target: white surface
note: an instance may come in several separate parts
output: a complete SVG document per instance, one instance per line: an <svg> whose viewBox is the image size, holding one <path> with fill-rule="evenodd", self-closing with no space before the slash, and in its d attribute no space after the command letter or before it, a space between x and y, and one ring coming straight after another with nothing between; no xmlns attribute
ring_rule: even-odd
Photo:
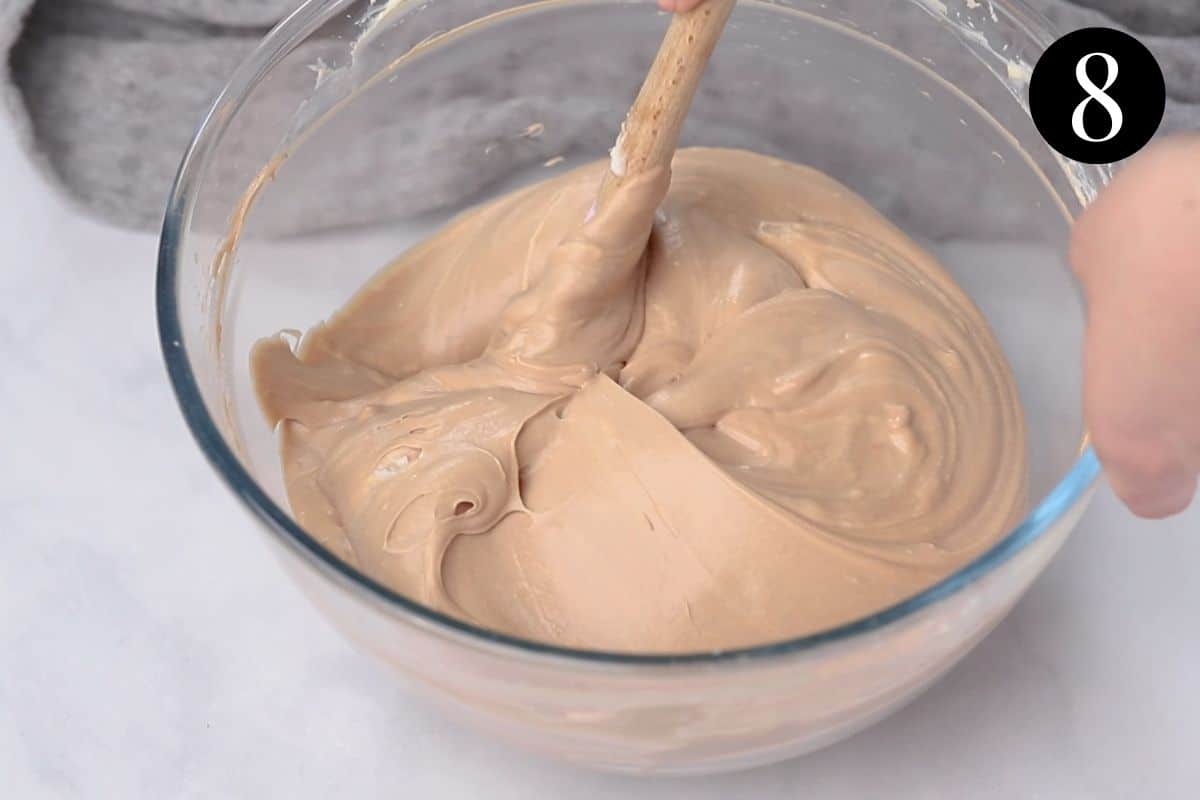
<svg viewBox="0 0 1200 800"><path fill-rule="evenodd" d="M18 156L7 130L0 130L0 298L0 425L0 525L6 548L0 560L0 797L51 797L568 797L1055 798L1193 798L1200 789L1200 687L1200 508L1162 525L1136 522L1104 491L1058 560L1009 619L942 683L904 711L847 743L798 761L747 773L697 780L641 780L586 773L517 753L450 724L404 693L385 670L355 653L321 622L279 570L254 523L208 468L185 430L161 366L152 311L155 238L106 229L75 216Z"/></svg>

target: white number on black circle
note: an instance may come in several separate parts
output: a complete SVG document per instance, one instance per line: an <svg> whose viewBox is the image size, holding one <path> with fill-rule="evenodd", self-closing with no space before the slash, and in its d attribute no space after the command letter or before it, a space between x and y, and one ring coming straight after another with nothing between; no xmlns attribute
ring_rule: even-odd
<svg viewBox="0 0 1200 800"><path fill-rule="evenodd" d="M1105 92L1116 82L1119 69L1118 61L1111 55L1103 52L1092 52L1080 59L1076 67L1076 78L1081 88L1086 91L1088 96L1075 108L1072 118L1072 129L1079 138L1092 143L1108 142L1118 135L1123 126L1124 120L1122 109L1116 101ZM1093 101L1097 102L1107 113L1110 119L1110 129L1105 136L1097 138L1090 135L1084 125L1084 115L1088 105ZM1106 75L1103 87L1098 87L1087 74L1087 67L1091 60L1098 57L1104 61L1106 68Z"/></svg>

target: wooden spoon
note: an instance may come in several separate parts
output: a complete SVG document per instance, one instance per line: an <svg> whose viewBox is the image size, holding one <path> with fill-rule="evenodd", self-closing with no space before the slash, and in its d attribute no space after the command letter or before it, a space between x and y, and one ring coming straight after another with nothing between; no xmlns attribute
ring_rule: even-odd
<svg viewBox="0 0 1200 800"><path fill-rule="evenodd" d="M625 120L612 153L610 164L598 196L598 205L604 205L614 192L627 179L658 167L669 169L681 130L700 80L737 0L705 0L699 6L687 12L675 14L644 82Z"/></svg>

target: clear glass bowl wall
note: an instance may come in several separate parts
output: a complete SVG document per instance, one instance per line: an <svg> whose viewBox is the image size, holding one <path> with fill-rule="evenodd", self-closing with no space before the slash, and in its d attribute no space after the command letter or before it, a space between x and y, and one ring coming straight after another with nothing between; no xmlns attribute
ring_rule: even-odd
<svg viewBox="0 0 1200 800"><path fill-rule="evenodd" d="M605 155L668 21L645 2L545 2L524 6L491 0L436 0L423 4L311 0L271 34L235 74L185 158L163 230L158 299L164 352L186 418L218 473L249 506L314 604L344 633L453 711L520 744L591 766L620 770L692 773L744 767L807 752L853 733L907 702L957 661L1002 618L1057 550L1082 512L1099 468L1084 441L1079 390L1083 305L1063 257L1071 219L1107 178L1106 170L1062 163L1041 143L1021 100L1029 67L1053 37L1023 3L904 0L740 2L700 90L683 137L684 143L744 147L816 166L848 184L935 252L986 312L1015 368L1031 427L1031 517L984 558L915 599L840 630L744 652L665 658L562 651L506 639L440 617L373 584L320 549L288 516L275 440L254 403L247 365L253 341L284 328L304 329L326 317L387 261L453 215L504 190ZM254 196L241 237L228 259L227 234L247 192L272 158L276 165ZM1053 335L1028 321L1054 318Z"/></svg>

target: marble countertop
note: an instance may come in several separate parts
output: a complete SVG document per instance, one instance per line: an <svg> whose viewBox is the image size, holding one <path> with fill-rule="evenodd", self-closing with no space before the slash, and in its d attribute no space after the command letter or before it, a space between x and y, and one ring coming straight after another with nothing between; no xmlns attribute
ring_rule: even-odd
<svg viewBox="0 0 1200 800"><path fill-rule="evenodd" d="M0 276L0 404L5 425L0 457L0 525L7 547L0 564L0 795L9 798L415 797L876 798L1190 798L1198 795L1200 764L1193 745L1200 736L1200 566L1200 507L1164 524L1137 522L1103 489L1067 547L1010 617L948 677L908 708L862 735L805 759L745 773L694 780L637 779L588 773L519 753L451 724L403 691L385 670L354 651L324 624L285 578L249 516L212 474L184 428L160 362L152 307L155 237L110 229L79 217L22 159L8 130L0 128L0 237L5 249Z"/></svg>

